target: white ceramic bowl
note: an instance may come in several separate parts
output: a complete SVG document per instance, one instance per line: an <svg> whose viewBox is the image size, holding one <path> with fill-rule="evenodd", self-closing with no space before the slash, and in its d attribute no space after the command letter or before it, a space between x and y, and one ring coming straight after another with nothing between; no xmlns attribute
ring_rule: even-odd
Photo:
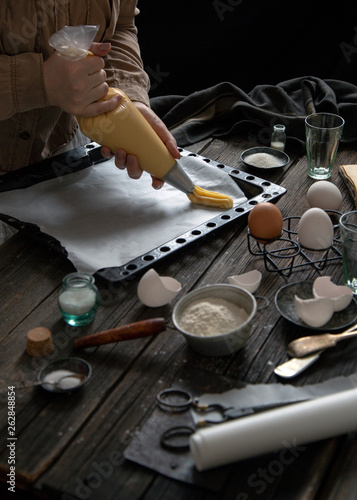
<svg viewBox="0 0 357 500"><path fill-rule="evenodd" d="M252 322L257 310L257 304L253 295L249 292L236 286L229 284L216 284L203 287L190 292L180 299L175 306L172 315L173 322L178 331L180 331L190 346L197 352L203 355L210 356L222 356L231 354L242 348L246 343L251 332ZM180 325L180 318L186 307L194 301L209 298L218 298L231 302L244 309L248 314L248 318L235 329L226 333L209 336L199 336L183 329Z"/></svg>

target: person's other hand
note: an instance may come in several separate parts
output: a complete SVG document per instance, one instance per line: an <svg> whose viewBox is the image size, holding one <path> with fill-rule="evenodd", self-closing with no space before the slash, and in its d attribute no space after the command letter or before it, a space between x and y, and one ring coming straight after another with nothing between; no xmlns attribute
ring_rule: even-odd
<svg viewBox="0 0 357 500"><path fill-rule="evenodd" d="M176 159L180 159L180 154L178 150L176 141L163 122L151 109L141 102L134 102L135 105L162 140L173 157ZM128 175L133 179L137 179L141 177L143 171L141 169L136 156L131 154L127 154L125 151L120 149L115 154L115 164L120 169L127 169ZM152 185L154 189L159 189L163 186L164 182L157 178L152 176ZM109 159L112 155L110 149L104 146L101 150L103 156Z"/></svg>
<svg viewBox="0 0 357 500"><path fill-rule="evenodd" d="M90 50L94 56L87 57L77 61L71 61L65 58L55 51L49 59L44 62L44 79L46 92L49 105L59 107L66 112L78 116L95 116L112 110L119 104L121 97L119 94L106 101L96 102L106 95L109 87L105 80L107 76L104 67L104 62L103 57L111 50L111 43L92 43Z"/></svg>

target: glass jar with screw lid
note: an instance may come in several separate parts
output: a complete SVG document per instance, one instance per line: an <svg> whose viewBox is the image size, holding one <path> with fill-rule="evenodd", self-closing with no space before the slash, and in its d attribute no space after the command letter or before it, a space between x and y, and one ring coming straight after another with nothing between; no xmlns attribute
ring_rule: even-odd
<svg viewBox="0 0 357 500"><path fill-rule="evenodd" d="M79 272L73 272L64 277L61 289L59 293L58 300L59 307L65 322L73 326L83 326L89 324L94 320L100 301L99 293L97 288L94 283L94 279L92 275Z"/></svg>

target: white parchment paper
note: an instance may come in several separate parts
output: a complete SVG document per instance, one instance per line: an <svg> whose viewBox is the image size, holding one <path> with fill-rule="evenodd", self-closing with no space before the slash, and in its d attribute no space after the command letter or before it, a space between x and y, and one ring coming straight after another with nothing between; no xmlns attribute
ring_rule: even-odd
<svg viewBox="0 0 357 500"><path fill-rule="evenodd" d="M77 270L92 273L103 268L120 266L141 255L146 253L181 234L221 213L222 209L201 206L192 204L185 194L166 184L162 189L157 191L152 188L150 176L145 172L139 181L130 179L125 171L121 171L115 167L113 159L81 171L40 183L28 188L0 193L0 212L26 222L38 225L41 231L57 239L67 251L69 258ZM231 195L236 206L246 201L246 197L234 180L218 168L196 157L184 157L179 161L194 183L203 188Z"/></svg>
<svg viewBox="0 0 357 500"><path fill-rule="evenodd" d="M272 384L248 384L243 388L238 389L234 388L220 394L210 393L201 395L198 399L200 404L218 404L225 408L232 408L239 409L257 407L267 405L277 405L312 399L339 392L353 388L357 388L357 373L347 376L341 376L332 378L320 383L314 384L309 384L299 387L289 384L274 383ZM212 411L209 415L209 420L218 422L222 421L222 414ZM202 413L192 409L191 413L195 423L198 423L202 418Z"/></svg>
<svg viewBox="0 0 357 500"><path fill-rule="evenodd" d="M190 438L190 447L197 469L204 470L283 449L289 450L290 448L325 439L357 430L357 389L353 388L324 396L304 402L276 409L197 430Z"/></svg>

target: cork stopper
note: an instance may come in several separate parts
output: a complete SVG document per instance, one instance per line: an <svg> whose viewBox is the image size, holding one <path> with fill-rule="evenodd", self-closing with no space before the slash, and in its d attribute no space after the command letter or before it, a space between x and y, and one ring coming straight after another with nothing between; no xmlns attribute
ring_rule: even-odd
<svg viewBox="0 0 357 500"><path fill-rule="evenodd" d="M27 338L27 346L26 350L29 355L34 357L45 356L51 353L54 349L51 332L50 330L44 327L38 327L28 331Z"/></svg>

